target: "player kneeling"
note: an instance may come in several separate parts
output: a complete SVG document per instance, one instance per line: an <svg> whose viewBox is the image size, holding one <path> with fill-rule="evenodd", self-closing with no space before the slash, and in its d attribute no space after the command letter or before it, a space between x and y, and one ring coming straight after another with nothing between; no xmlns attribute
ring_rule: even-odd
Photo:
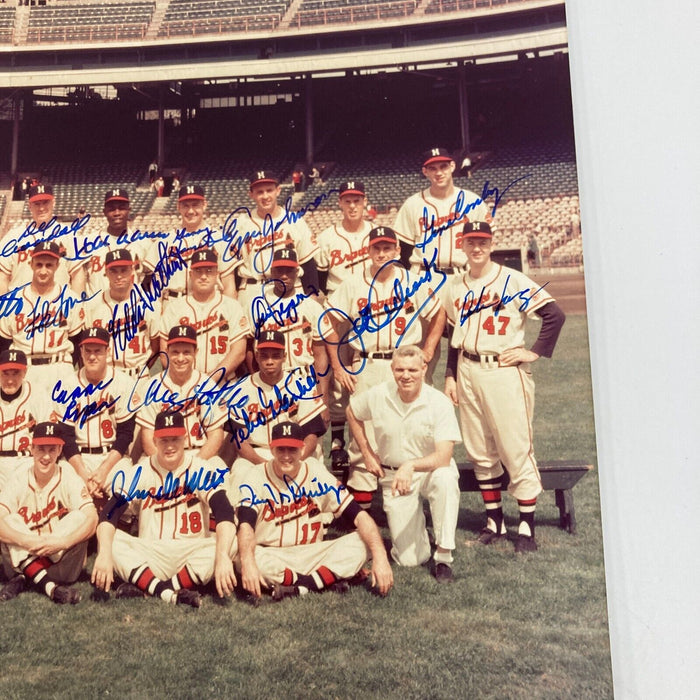
<svg viewBox="0 0 700 700"><path fill-rule="evenodd" d="M112 496L102 510L97 531L98 549L91 580L98 589L109 593L115 572L125 581L116 588L116 598L156 596L167 602L200 607L201 597L195 587L205 585L214 577L219 596L223 597L231 594L236 583L232 560L235 553L234 513L223 486L227 469L219 458L203 460L191 454L185 455L185 423L181 413L164 411L156 416L154 434L156 454L126 472L117 472L111 484ZM138 515L138 537L132 537L116 527L127 506ZM210 536L210 512L216 523L214 537Z"/></svg>
<svg viewBox="0 0 700 700"><path fill-rule="evenodd" d="M97 524L97 513L84 482L67 463L57 464L64 444L60 424L44 422L35 426L31 448L33 463L29 468L19 470L9 479L0 496L0 536L3 565L7 575L17 574L0 591L0 601L10 600L22 592L28 582L57 603L77 604L80 600L80 593L68 585L76 581L85 563L87 551L87 541L94 532Z"/></svg>
<svg viewBox="0 0 700 700"><path fill-rule="evenodd" d="M370 555L372 559L371 583L384 596L393 585L393 576L379 530L369 514L362 510L343 486L314 457L301 461L305 430L295 423L283 422L273 426L270 447L274 458L248 473L246 483L240 485L237 511L239 561L243 587L258 599L263 587L272 588L273 600L333 588L343 591L347 589L347 581L358 573ZM322 513L329 513L357 531L333 540L323 541Z"/></svg>

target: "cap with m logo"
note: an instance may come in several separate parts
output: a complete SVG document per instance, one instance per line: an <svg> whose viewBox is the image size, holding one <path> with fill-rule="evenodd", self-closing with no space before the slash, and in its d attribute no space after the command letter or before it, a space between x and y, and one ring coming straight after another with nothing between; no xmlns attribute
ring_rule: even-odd
<svg viewBox="0 0 700 700"><path fill-rule="evenodd" d="M38 184L30 187L28 195L29 202L47 201L48 200L54 199L53 189L50 185Z"/></svg>
<svg viewBox="0 0 700 700"><path fill-rule="evenodd" d="M155 419L154 434L155 437L175 437L184 436L186 433L185 420L182 413L174 411L165 411L158 414Z"/></svg>
<svg viewBox="0 0 700 700"><path fill-rule="evenodd" d="M278 178L270 172L265 170L256 170L250 178L250 188L252 189L254 185L266 182L270 182L276 184L280 183L279 182Z"/></svg>
<svg viewBox="0 0 700 700"><path fill-rule="evenodd" d="M101 327L94 326L83 331L80 337L79 344L81 346L85 344L98 344L106 346L109 346L111 336L107 330Z"/></svg>
<svg viewBox="0 0 700 700"><path fill-rule="evenodd" d="M129 202L129 196L128 192L124 189L120 188L114 188L106 191L104 199L105 204L111 201L116 201Z"/></svg>
<svg viewBox="0 0 700 700"><path fill-rule="evenodd" d="M441 147L433 147L422 154L422 165L424 167L431 163L452 161L453 159L448 150Z"/></svg>
<svg viewBox="0 0 700 700"><path fill-rule="evenodd" d="M271 448L280 447L295 447L301 449L304 445L305 430L295 422L286 421L279 423L272 428L270 446Z"/></svg>
<svg viewBox="0 0 700 700"><path fill-rule="evenodd" d="M37 445L64 445L64 440L61 436L63 428L61 423L41 422L35 426L32 437L32 444Z"/></svg>
<svg viewBox="0 0 700 700"><path fill-rule="evenodd" d="M26 370L27 366L27 358L25 353L19 350L9 349L0 353L0 371L5 370L10 370L14 369L21 370Z"/></svg>
<svg viewBox="0 0 700 700"><path fill-rule="evenodd" d="M178 194L178 201L181 201L189 199L198 200L205 200L205 194L202 186L194 184L189 184L181 187Z"/></svg>
<svg viewBox="0 0 700 700"><path fill-rule="evenodd" d="M197 333L194 327L189 325L178 325L171 328L168 334L167 344L170 345L174 343L190 343L196 345L197 343Z"/></svg>
<svg viewBox="0 0 700 700"><path fill-rule="evenodd" d="M285 247L275 251L273 255L273 260L271 264L271 268L280 267L299 267L296 251L292 248Z"/></svg>
<svg viewBox="0 0 700 700"><path fill-rule="evenodd" d="M278 331L264 331L259 338L256 345L256 349L271 348L284 350L286 346L284 337L282 333Z"/></svg>
<svg viewBox="0 0 700 700"><path fill-rule="evenodd" d="M339 199L345 195L354 195L365 196L365 187L363 183L359 181L347 181L341 184L339 188Z"/></svg>
<svg viewBox="0 0 700 700"><path fill-rule="evenodd" d="M193 255L190 264L190 268L194 268L211 266L216 267L218 264L218 257L216 251L210 248L197 250Z"/></svg>

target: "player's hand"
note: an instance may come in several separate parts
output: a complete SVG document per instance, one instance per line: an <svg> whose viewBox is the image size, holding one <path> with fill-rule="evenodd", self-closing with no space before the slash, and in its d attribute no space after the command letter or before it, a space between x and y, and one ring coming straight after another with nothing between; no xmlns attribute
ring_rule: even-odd
<svg viewBox="0 0 700 700"><path fill-rule="evenodd" d="M380 478L384 477L385 473L378 458L375 454L366 455L364 464L366 471Z"/></svg>
<svg viewBox="0 0 700 700"><path fill-rule="evenodd" d="M218 595L222 598L230 596L233 592L237 582L233 566L232 560L227 557L221 557L219 561L215 562L215 568L214 575L216 587Z"/></svg>
<svg viewBox="0 0 700 700"><path fill-rule="evenodd" d="M110 554L105 552L100 552L95 559L91 576L91 583L99 589L109 592L112 584L114 580L113 575L113 562Z"/></svg>
<svg viewBox="0 0 700 700"><path fill-rule="evenodd" d="M261 585L265 583L260 574L256 564L252 561L245 564L241 560L241 581L244 589L257 598L261 598Z"/></svg>
<svg viewBox="0 0 700 700"><path fill-rule="evenodd" d="M456 380L452 377L447 377L445 381L445 387L444 392L447 397L452 401L455 406L458 406L457 389Z"/></svg>
<svg viewBox="0 0 700 700"><path fill-rule="evenodd" d="M87 487L89 495L93 498L101 498L104 494L101 483L98 476L94 474L89 476L86 482Z"/></svg>
<svg viewBox="0 0 700 700"><path fill-rule="evenodd" d="M372 563L371 578L372 586L376 588L382 596L387 596L393 585L393 572L387 558L381 561L373 559Z"/></svg>
<svg viewBox="0 0 700 700"><path fill-rule="evenodd" d="M321 417L327 429L330 424L331 420L330 413L329 409L326 407L321 414Z"/></svg>
<svg viewBox="0 0 700 700"><path fill-rule="evenodd" d="M432 351L426 350L425 347L422 351L423 357L426 364L430 363L434 355L434 350Z"/></svg>
<svg viewBox="0 0 700 700"><path fill-rule="evenodd" d="M501 367L515 366L521 363L527 363L536 361L539 357L539 355L531 351L521 347L516 348L511 348L504 351L499 354L498 360Z"/></svg>
<svg viewBox="0 0 700 700"><path fill-rule="evenodd" d="M391 487L392 496L406 495L411 492L414 469L410 462L406 462L399 467L399 468L396 472Z"/></svg>
<svg viewBox="0 0 700 700"><path fill-rule="evenodd" d="M357 376L346 371L342 366L338 368L334 368L334 375L336 380L340 382L341 386L351 394L353 394L357 383Z"/></svg>
<svg viewBox="0 0 700 700"><path fill-rule="evenodd" d="M29 549L30 553L40 556L50 556L63 550L67 547L64 539L56 535L46 535L41 536L37 544Z"/></svg>

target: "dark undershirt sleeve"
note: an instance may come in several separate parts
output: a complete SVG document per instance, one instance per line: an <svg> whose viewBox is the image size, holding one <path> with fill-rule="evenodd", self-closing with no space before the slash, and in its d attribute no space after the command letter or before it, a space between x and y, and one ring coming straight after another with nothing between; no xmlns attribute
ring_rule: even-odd
<svg viewBox="0 0 700 700"><path fill-rule="evenodd" d="M312 420L308 422L303 424L303 426L307 433L312 433L320 437L325 434L327 429L325 423L320 415L316 415Z"/></svg>
<svg viewBox="0 0 700 700"><path fill-rule="evenodd" d="M128 419L116 425L116 438L111 448L112 449L118 452L123 456L127 451L133 439L134 434L136 417L133 415Z"/></svg>
<svg viewBox="0 0 700 700"><path fill-rule="evenodd" d="M129 504L127 501L121 501L120 497L113 495L104 506L100 512L99 521L101 523L106 521L116 526Z"/></svg>
<svg viewBox="0 0 700 700"><path fill-rule="evenodd" d="M66 460L70 460L74 456L80 452L77 445L75 430L73 426L63 423L62 422L60 431L64 440L64 444L62 452Z"/></svg>
<svg viewBox="0 0 700 700"><path fill-rule="evenodd" d="M448 378L449 377L456 378L457 367L458 363L459 353L459 349L450 346L448 350L447 362L446 363L445 377Z"/></svg>
<svg viewBox="0 0 700 700"><path fill-rule="evenodd" d="M409 259L413 251L414 246L402 240L399 241L400 247L400 261L403 266L407 269L411 268L410 267Z"/></svg>
<svg viewBox="0 0 700 700"><path fill-rule="evenodd" d="M253 508L246 506L239 506L236 512L238 519L239 523L247 523L254 531L256 526L257 520L257 512Z"/></svg>
<svg viewBox="0 0 700 700"><path fill-rule="evenodd" d="M354 522L357 516L362 509L354 499L345 509L339 517L336 520L343 529L351 529L355 527Z"/></svg>
<svg viewBox="0 0 700 700"><path fill-rule="evenodd" d="M217 523L228 521L232 523L234 522L234 510L226 494L223 490L219 490L209 500L211 511L214 518Z"/></svg>
<svg viewBox="0 0 700 700"><path fill-rule="evenodd" d="M542 325L538 337L531 350L540 356L551 358L562 327L565 321L565 314L553 300L534 312L542 318Z"/></svg>
<svg viewBox="0 0 700 700"><path fill-rule="evenodd" d="M319 289L327 296L327 287L328 271L326 270L320 271L322 270L317 270L318 279L319 283Z"/></svg>
<svg viewBox="0 0 700 700"><path fill-rule="evenodd" d="M301 265L304 273L301 279L304 291L309 296L317 296L319 291L319 282L317 268L315 259L311 259Z"/></svg>

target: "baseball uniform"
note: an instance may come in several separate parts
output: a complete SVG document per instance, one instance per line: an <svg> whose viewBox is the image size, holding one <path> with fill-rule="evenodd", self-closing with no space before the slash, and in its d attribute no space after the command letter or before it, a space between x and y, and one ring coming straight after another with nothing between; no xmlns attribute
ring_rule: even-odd
<svg viewBox="0 0 700 700"><path fill-rule="evenodd" d="M368 261L368 235L373 226L369 221L363 221L359 230L355 232L347 231L342 224L333 224L320 233L318 237L317 270L328 273L326 286L329 294L339 287L341 283L351 276L362 273Z"/></svg>

